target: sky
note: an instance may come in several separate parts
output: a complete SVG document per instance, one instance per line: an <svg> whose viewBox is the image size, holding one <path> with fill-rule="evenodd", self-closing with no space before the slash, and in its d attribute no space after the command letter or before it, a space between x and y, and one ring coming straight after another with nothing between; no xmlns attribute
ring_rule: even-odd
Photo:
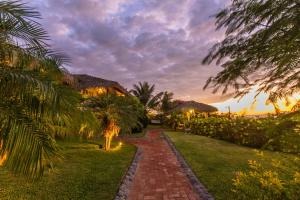
<svg viewBox="0 0 300 200"><path fill-rule="evenodd" d="M230 98L224 101L215 103L212 103L213 106L217 107L219 111L224 112L228 112L230 108L230 111L235 113L248 115L250 114L257 115L262 114L273 113L275 112L274 107L272 104L268 103L268 99L269 95L265 93L261 93L257 96L257 91L258 87L254 87L250 92L243 97L234 99L235 98ZM277 101L277 105L281 112L282 111L290 111L295 104L300 100L300 96L299 94L295 94L293 95L288 97L288 103L286 100L282 99Z"/></svg>
<svg viewBox="0 0 300 200"><path fill-rule="evenodd" d="M156 91L166 91L173 92L176 99L187 100L194 100L215 105L222 110L226 110L228 106L241 109L243 103L231 98L230 94L223 95L219 94L213 94L210 89L203 90L206 80L221 70L220 66L210 65L202 65L201 61L207 54L212 45L224 38L224 31L215 31L215 21L213 15L226 6L230 0L31 0L29 5L36 8L42 15L41 23L50 34L52 47L64 51L71 58L72 62L67 68L71 73L87 74L107 79L117 81L127 89L131 89L132 85L140 81L147 81L156 86ZM249 107L253 101L251 94L244 99Z"/></svg>
<svg viewBox="0 0 300 200"><path fill-rule="evenodd" d="M174 93L176 98L189 100L190 99L208 103L220 101L225 98L213 94L208 90L202 90L206 80L220 70L219 67L202 65L201 62L211 46L216 42L222 40L223 32L216 32L212 15L224 7L227 0L33 0L28 4L34 7L41 13L43 18L41 22L49 33L53 47L63 51L71 57L72 63L68 69L73 73L84 73L120 82L124 87L131 89L133 84L139 81L146 81L156 85L157 91L170 91Z"/></svg>

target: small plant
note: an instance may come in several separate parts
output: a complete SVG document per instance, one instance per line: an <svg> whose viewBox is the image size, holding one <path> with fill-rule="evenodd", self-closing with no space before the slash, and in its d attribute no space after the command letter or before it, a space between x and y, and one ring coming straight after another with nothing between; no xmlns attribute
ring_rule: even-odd
<svg viewBox="0 0 300 200"><path fill-rule="evenodd" d="M85 107L92 109L96 117L98 118L101 128L99 131L105 139L105 144L104 149L109 151L113 137L117 136L121 131L126 133L131 132L132 128L136 127L139 123L139 119L142 115L144 111L143 105L139 102L137 98L132 96L118 96L111 94L106 94L97 97L93 97L89 99L85 102Z"/></svg>

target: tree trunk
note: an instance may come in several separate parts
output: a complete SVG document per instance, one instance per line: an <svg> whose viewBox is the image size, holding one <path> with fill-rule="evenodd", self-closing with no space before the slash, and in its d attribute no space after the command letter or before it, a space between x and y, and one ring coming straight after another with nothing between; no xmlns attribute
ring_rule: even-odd
<svg viewBox="0 0 300 200"><path fill-rule="evenodd" d="M105 136L105 146L104 150L107 150L105 151L109 150L108 140L108 136Z"/></svg>
<svg viewBox="0 0 300 200"><path fill-rule="evenodd" d="M2 155L4 156L0 156L0 166L2 166L3 165L7 158L7 153L6 152Z"/></svg>
<svg viewBox="0 0 300 200"><path fill-rule="evenodd" d="M103 148L107 151L110 150L112 138L114 136L105 136L105 148Z"/></svg>
<svg viewBox="0 0 300 200"><path fill-rule="evenodd" d="M109 136L108 139L108 150L109 150L111 146L112 136Z"/></svg>
<svg viewBox="0 0 300 200"><path fill-rule="evenodd" d="M104 132L105 142L105 149L106 151L110 150L112 138L116 135L117 136L120 130L120 128L116 125L114 121L110 121L108 126L106 128Z"/></svg>

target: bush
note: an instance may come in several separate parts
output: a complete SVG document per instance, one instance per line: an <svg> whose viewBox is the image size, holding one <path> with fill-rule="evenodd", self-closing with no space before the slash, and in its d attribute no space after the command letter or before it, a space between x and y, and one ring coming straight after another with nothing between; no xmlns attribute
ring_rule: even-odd
<svg viewBox="0 0 300 200"><path fill-rule="evenodd" d="M200 135L202 135L218 139L224 140L235 143L252 147L257 147L259 148L266 144L268 140L267 136L264 133L264 128L262 124L257 121L253 119L242 118L242 117L232 119L223 117L208 117L210 118L194 119L190 123L191 128L191 132Z"/></svg>
<svg viewBox="0 0 300 200"><path fill-rule="evenodd" d="M174 129L175 131L178 128L180 124L184 123L184 118L182 114L178 113L173 113L169 116L166 116L163 120L164 124Z"/></svg>
<svg viewBox="0 0 300 200"><path fill-rule="evenodd" d="M132 133L138 133L142 132L143 129L147 128L148 124L149 124L149 120L147 115L146 114L145 112L144 115L141 117L139 117L139 124L135 127L132 129Z"/></svg>
<svg viewBox="0 0 300 200"><path fill-rule="evenodd" d="M299 169L291 169L289 165L284 165L280 162L276 160L273 160L270 167L265 166L260 162L253 160L249 160L248 163L249 167L249 171L245 172L239 171L233 180L233 188L232 190L235 194L235 199L240 200L246 200L250 199L254 200L258 200L262 199L267 200L295 200L299 199L300 193L300 176ZM294 161L299 163L299 159Z"/></svg>
<svg viewBox="0 0 300 200"><path fill-rule="evenodd" d="M167 124L173 128L177 128L179 123L184 123L186 127L191 127L191 133L210 137L227 141L241 145L257 148L261 148L278 151L293 153L300 153L300 146L298 146L298 142L300 142L300 136L297 130L298 119L281 117L277 118L272 118L272 117L261 119L256 119L241 117L235 117L231 118L222 116L215 116L206 118L202 117L195 117L187 122L182 115L175 115L170 118Z"/></svg>

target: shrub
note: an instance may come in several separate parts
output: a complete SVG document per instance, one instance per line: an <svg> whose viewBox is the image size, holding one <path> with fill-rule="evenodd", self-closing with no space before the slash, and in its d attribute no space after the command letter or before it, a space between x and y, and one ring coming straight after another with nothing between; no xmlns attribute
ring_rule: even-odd
<svg viewBox="0 0 300 200"><path fill-rule="evenodd" d="M261 124L256 121L256 120L244 118L241 117L232 119L223 117L208 117L210 118L193 119L191 122L191 132L197 134L228 141L231 142L248 146L255 147L262 147L268 140L265 134L263 134L264 129Z"/></svg>
<svg viewBox="0 0 300 200"><path fill-rule="evenodd" d="M293 153L300 153L300 147L297 145L300 141L300 136L297 127L299 120L295 118L288 118L284 117L274 118L270 117L262 119L255 119L243 117L235 117L231 118L222 116L214 116L206 118L202 117L195 117L187 122L182 115L171 115L171 116L167 124L173 128L177 128L179 123L185 123L185 126L191 127L191 133L210 137L227 141L241 145L257 148L261 148L278 151Z"/></svg>
<svg viewBox="0 0 300 200"><path fill-rule="evenodd" d="M144 114L140 116L139 119L139 123L132 129L132 133L138 133L142 132L143 129L147 128L147 127L149 123L149 119L146 113L142 113Z"/></svg>
<svg viewBox="0 0 300 200"><path fill-rule="evenodd" d="M184 123L185 120L183 115L179 113L172 113L171 115L167 116L163 119L164 124L174 129L175 131L179 126L179 125Z"/></svg>
<svg viewBox="0 0 300 200"><path fill-rule="evenodd" d="M240 200L252 199L253 200L258 200L262 199L267 200L294 200L299 199L300 193L300 176L299 169L291 169L288 165L284 165L280 162L276 160L272 160L271 167L266 167L260 162L253 160L249 160L248 163L249 167L249 171L245 172L239 171L233 180L233 188L232 190L235 194L235 199ZM299 163L299 159L294 161Z"/></svg>

